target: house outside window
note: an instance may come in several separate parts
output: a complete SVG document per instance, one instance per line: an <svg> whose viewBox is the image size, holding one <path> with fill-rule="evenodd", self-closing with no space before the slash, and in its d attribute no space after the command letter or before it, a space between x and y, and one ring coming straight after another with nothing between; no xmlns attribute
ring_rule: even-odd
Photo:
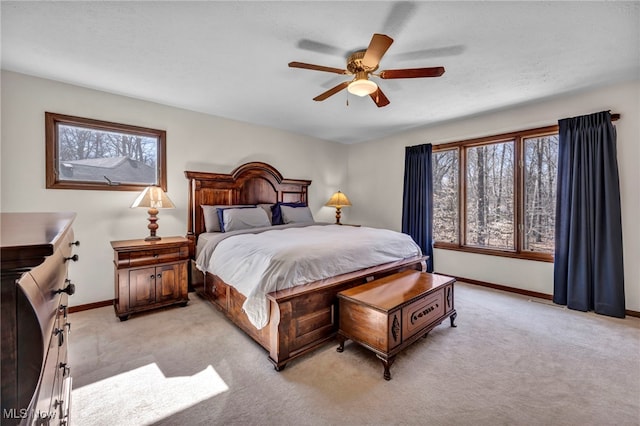
<svg viewBox="0 0 640 426"><path fill-rule="evenodd" d="M553 261L554 245L558 142L558 126L541 128L433 146L434 230L435 247L439 248L544 261Z"/></svg>

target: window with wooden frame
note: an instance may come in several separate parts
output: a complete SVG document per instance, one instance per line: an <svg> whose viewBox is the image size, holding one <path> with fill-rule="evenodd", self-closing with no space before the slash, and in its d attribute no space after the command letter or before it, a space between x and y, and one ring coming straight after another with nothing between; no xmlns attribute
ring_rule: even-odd
<svg viewBox="0 0 640 426"><path fill-rule="evenodd" d="M167 191L166 166L166 131L46 112L45 117L46 163L46 188L55 189L78 189L139 191L149 186L156 185Z"/></svg>
<svg viewBox="0 0 640 426"><path fill-rule="evenodd" d="M555 213L558 146L558 125L433 146L433 228L435 247L486 254L543 261L553 261L555 238Z"/></svg>

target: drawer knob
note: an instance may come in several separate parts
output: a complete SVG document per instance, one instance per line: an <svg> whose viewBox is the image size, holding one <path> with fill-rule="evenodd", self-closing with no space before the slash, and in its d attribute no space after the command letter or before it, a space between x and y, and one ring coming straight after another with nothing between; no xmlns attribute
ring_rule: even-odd
<svg viewBox="0 0 640 426"><path fill-rule="evenodd" d="M72 255L74 256L64 258L65 262L71 260L75 262L78 261L79 257L77 254Z"/></svg>
<svg viewBox="0 0 640 426"><path fill-rule="evenodd" d="M61 347L64 343L64 329L54 328L54 336L55 334L58 338L58 346Z"/></svg>
<svg viewBox="0 0 640 426"><path fill-rule="evenodd" d="M63 370L63 377L65 377L70 372L70 368L67 363L60 362L59 364L59 368Z"/></svg>
<svg viewBox="0 0 640 426"><path fill-rule="evenodd" d="M64 283L68 283L68 284L65 288L56 290L55 293L56 294L62 293L66 293L69 295L73 295L75 292L75 284L71 283L69 279L68 279L64 281L66 282Z"/></svg>
<svg viewBox="0 0 640 426"><path fill-rule="evenodd" d="M71 242L70 241L69 246L79 246L80 244L81 243L77 240L73 242Z"/></svg>

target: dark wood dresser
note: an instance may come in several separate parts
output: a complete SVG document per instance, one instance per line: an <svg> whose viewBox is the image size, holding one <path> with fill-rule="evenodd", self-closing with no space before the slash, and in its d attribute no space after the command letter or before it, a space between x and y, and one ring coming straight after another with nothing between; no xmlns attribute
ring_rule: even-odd
<svg viewBox="0 0 640 426"><path fill-rule="evenodd" d="M67 357L67 349L70 324L67 320L68 296L74 293L75 287L68 278L67 273L69 262L78 260L78 256L73 254L73 247L79 244L74 239L72 227L75 213L2 213L0 217L1 233L1 321L2 425L68 425L71 393L71 377Z"/></svg>

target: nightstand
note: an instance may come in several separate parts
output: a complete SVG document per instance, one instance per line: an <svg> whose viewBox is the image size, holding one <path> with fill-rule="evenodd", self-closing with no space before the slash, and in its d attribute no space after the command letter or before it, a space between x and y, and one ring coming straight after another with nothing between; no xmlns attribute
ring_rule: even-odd
<svg viewBox="0 0 640 426"><path fill-rule="evenodd" d="M182 237L164 237L160 240L154 241L146 241L142 239L117 241L112 241L111 245L114 251L115 294L114 305L116 315L123 321L127 320L130 314L175 304L186 306L188 302L188 283L189 241Z"/></svg>

